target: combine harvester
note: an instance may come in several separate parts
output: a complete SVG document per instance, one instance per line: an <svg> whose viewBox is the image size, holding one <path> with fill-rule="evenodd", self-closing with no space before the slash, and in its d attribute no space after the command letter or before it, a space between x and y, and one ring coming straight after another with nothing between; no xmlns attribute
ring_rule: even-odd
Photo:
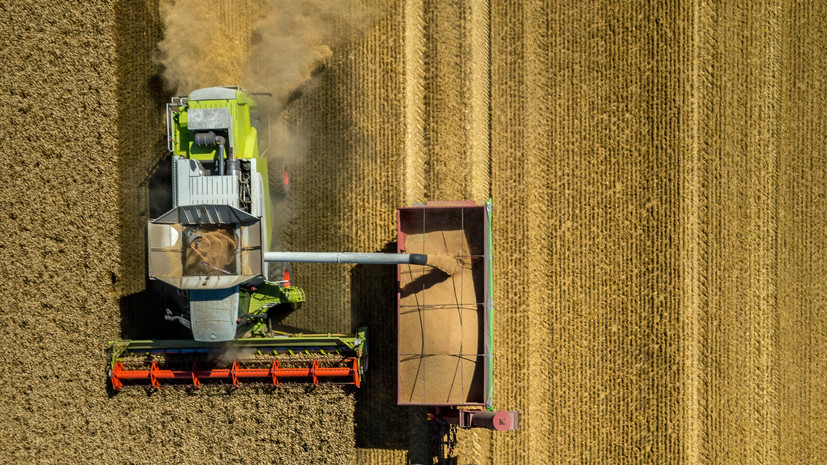
<svg viewBox="0 0 827 465"><path fill-rule="evenodd" d="M166 120L172 167L172 209L148 223L148 272L156 290L167 302L166 319L183 325L193 334L191 339L113 341L109 376L113 390L129 385L188 385L198 387L207 382L223 382L237 387L246 380L275 385L288 380L361 385L367 360L365 327L352 334L301 334L276 331L270 320L304 301L304 292L291 284L287 271L271 282L267 262L397 264L399 288L398 404L432 407L431 418L448 428L483 427L498 430L516 429L518 420L517 412L493 411L492 354L492 290L490 202L482 206L471 202L437 203L398 209L398 254L270 252L270 209L267 161L258 154L259 113L255 101L238 87L215 87L196 90L187 97L175 97L167 107Z"/></svg>
<svg viewBox="0 0 827 465"><path fill-rule="evenodd" d="M166 120L171 163L171 185L172 209L148 223L148 273L154 289L166 302L166 319L181 324L191 332L191 340L113 340L109 377L114 391L133 384L157 387L172 384L187 384L197 387L206 382L221 382L239 386L244 380L274 384L293 379L360 385L366 361L365 329L347 335L325 334L294 334L275 331L270 324L272 317L304 302L304 291L291 285L287 273L276 281L269 281L267 261L283 261L268 255L271 217L267 162L258 152L259 111L255 101L238 87L214 87L194 91L187 97L176 97L167 105Z"/></svg>

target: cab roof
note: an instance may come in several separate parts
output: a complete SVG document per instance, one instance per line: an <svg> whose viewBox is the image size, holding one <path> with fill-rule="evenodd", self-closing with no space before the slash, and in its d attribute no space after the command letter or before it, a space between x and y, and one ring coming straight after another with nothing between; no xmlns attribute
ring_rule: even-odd
<svg viewBox="0 0 827 465"><path fill-rule="evenodd" d="M195 90L189 94L189 100L228 100L236 98L237 87L211 87Z"/></svg>

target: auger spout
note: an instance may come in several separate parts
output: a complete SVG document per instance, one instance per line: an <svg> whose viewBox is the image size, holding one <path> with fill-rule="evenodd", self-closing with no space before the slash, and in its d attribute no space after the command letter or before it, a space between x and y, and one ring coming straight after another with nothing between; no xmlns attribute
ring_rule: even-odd
<svg viewBox="0 0 827 465"><path fill-rule="evenodd" d="M268 262L316 263L341 263L390 265L407 264L426 265L428 260L428 255L422 254L366 253L335 252L265 252L263 261Z"/></svg>

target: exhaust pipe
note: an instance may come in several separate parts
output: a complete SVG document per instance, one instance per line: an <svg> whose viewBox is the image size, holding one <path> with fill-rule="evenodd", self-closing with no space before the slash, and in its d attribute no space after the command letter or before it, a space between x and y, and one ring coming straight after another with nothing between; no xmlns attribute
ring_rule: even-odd
<svg viewBox="0 0 827 465"><path fill-rule="evenodd" d="M213 131L208 132L196 133L194 139L195 144L202 147L207 146L218 145L218 151L217 156L218 160L218 175L225 175L225 147L226 139L221 136L217 136Z"/></svg>

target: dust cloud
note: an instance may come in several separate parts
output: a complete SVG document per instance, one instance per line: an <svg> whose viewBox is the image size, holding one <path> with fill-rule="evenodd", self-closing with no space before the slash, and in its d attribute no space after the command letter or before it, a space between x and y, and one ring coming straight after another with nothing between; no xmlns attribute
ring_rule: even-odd
<svg viewBox="0 0 827 465"><path fill-rule="evenodd" d="M166 36L159 44L158 62L164 67L163 76L168 87L178 95L183 95L202 87L238 84L250 92L272 92L273 98L259 98L259 104L277 116L297 92L310 86L314 74L332 55L335 49L356 38L374 23L377 17L376 10L352 1L326 0L310 1L265 0L253 8L236 8L215 0L165 0L160 7Z"/></svg>
<svg viewBox="0 0 827 465"><path fill-rule="evenodd" d="M453 276L463 270L464 266L464 261L448 254L429 254L427 260L427 265L440 270L449 276Z"/></svg>
<svg viewBox="0 0 827 465"><path fill-rule="evenodd" d="M240 85L246 91L272 94L256 97L265 127L260 137L261 155L269 159L271 183L280 180L283 166L289 166L302 160L307 147L304 135L297 132L289 120L289 111L285 111L291 102L313 91L318 77L337 49L356 39L375 24L379 17L379 11L355 1L329 0L265 0L254 4L209 0L162 0L160 10L164 28L164 39L159 43L156 61L163 66L163 77L167 88L176 95L185 95L202 87ZM285 192L279 192L270 196L282 217L271 222L276 242L285 221Z"/></svg>

